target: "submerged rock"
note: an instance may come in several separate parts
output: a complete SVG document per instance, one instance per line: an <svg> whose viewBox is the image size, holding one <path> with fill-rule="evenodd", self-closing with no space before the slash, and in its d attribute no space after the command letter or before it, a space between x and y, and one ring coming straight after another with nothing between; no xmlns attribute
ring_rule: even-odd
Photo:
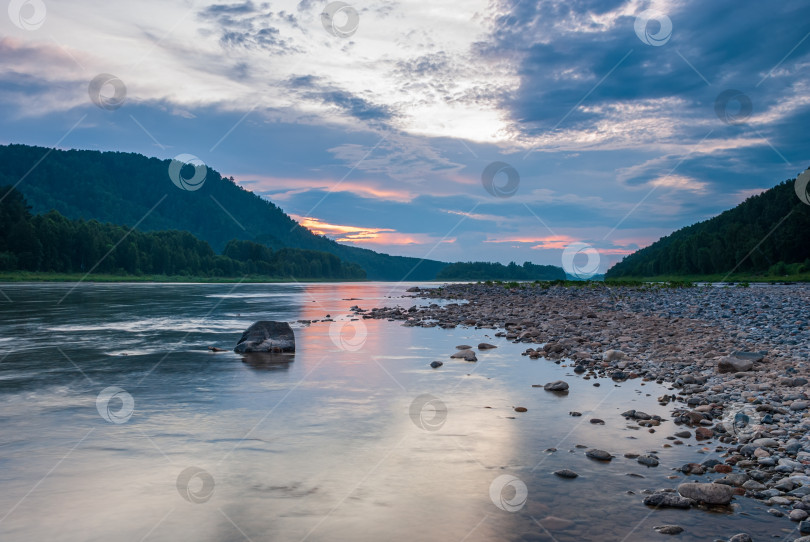
<svg viewBox="0 0 810 542"><path fill-rule="evenodd" d="M685 530L677 525L662 525L660 526L655 526L654 530L661 534L675 535L679 534Z"/></svg>
<svg viewBox="0 0 810 542"><path fill-rule="evenodd" d="M288 322L266 321L258 321L253 324L243 333L233 352L242 353L260 352L275 353L291 353L295 352L295 337L293 331Z"/></svg>
<svg viewBox="0 0 810 542"><path fill-rule="evenodd" d="M436 368L441 367L443 364L443 362L439 361L432 361L430 364L431 367L435 369Z"/></svg>
<svg viewBox="0 0 810 542"><path fill-rule="evenodd" d="M554 474L562 478L573 479L578 477L577 473L569 469L564 469L556 471L555 470Z"/></svg>

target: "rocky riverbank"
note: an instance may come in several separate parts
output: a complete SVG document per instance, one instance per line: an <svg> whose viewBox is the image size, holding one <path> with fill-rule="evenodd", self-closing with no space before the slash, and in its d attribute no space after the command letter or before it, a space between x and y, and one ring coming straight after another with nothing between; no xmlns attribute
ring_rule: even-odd
<svg viewBox="0 0 810 542"><path fill-rule="evenodd" d="M743 496L761 501L771 514L795 528L795 540L810 541L810 487L810 388L807 377L810 353L810 286L788 285L741 288L695 287L691 288L609 287L601 283L572 287L525 284L514 288L481 284L456 284L434 289L410 289L415 298L452 300L423 307L352 308L359 317L400 321L407 326L452 328L462 326L496 330L496 336L527 345L524 355L573 367L579 378L596 381L607 378L617 382L640 379L668 386L658 401L672 409L670 420L631 410L623 413L628 423L662 433L664 448L697 441L713 450L711 458L678 467L679 486L649 492L642 502L652 508L726 506L732 499ZM656 466L658 457L644 456L645 465ZM751 539L742 534L730 538L737 542Z"/></svg>

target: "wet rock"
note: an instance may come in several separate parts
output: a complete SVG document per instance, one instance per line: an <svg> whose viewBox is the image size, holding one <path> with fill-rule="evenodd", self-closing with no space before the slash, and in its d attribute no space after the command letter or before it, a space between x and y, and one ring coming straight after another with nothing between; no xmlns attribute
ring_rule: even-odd
<svg viewBox="0 0 810 542"><path fill-rule="evenodd" d="M524 413L522 412L527 412L527 408L518 406L520 407L515 407L514 410L515 412Z"/></svg>
<svg viewBox="0 0 810 542"><path fill-rule="evenodd" d="M789 519L793 521L800 522L808 518L808 513L806 510L798 509L793 509L789 514Z"/></svg>
<svg viewBox="0 0 810 542"><path fill-rule="evenodd" d="M272 353L291 353L295 352L295 337L293 331L288 322L266 321L257 321L248 328L242 335L234 349L234 352L241 353L259 353L263 352Z"/></svg>
<svg viewBox="0 0 810 542"><path fill-rule="evenodd" d="M482 343L478 344L478 350L484 350L497 348L497 346L487 343Z"/></svg>
<svg viewBox="0 0 810 542"><path fill-rule="evenodd" d="M478 360L474 351L469 349L461 350L449 356L454 359L464 359L465 361L474 362Z"/></svg>
<svg viewBox="0 0 810 542"><path fill-rule="evenodd" d="M605 425L605 424L604 420L597 418L592 418L591 420L590 418L590 423L593 424Z"/></svg>
<svg viewBox="0 0 810 542"><path fill-rule="evenodd" d="M461 350L471 350L473 347L469 345L463 344L462 345L458 345L457 344L456 349Z"/></svg>
<svg viewBox="0 0 810 542"><path fill-rule="evenodd" d="M712 429L705 427L698 427L695 431L695 435L698 440L703 440L712 438L714 436L714 432Z"/></svg>
<svg viewBox="0 0 810 542"><path fill-rule="evenodd" d="M643 455L638 457L637 462L643 465L650 467L655 467L659 465L659 460L651 455Z"/></svg>
<svg viewBox="0 0 810 542"><path fill-rule="evenodd" d="M563 381L554 381L556 382L551 382L544 385L544 390L549 391L560 392L569 390L569 385Z"/></svg>
<svg viewBox="0 0 810 542"><path fill-rule="evenodd" d="M728 542L753 542L753 539L747 534L743 533L739 533L731 537Z"/></svg>
<svg viewBox="0 0 810 542"><path fill-rule="evenodd" d="M683 497L708 504L724 505L730 503L734 496L734 489L726 485L714 483L701 483L692 482L680 484L677 489L678 493Z"/></svg>
<svg viewBox="0 0 810 542"><path fill-rule="evenodd" d="M441 367L443 364L443 362L439 361L432 361L430 364L431 367L435 369L436 368Z"/></svg>
<svg viewBox="0 0 810 542"><path fill-rule="evenodd" d="M687 509L691 507L694 501L688 498L679 495L675 493L662 492L649 495L644 498L643 503L645 505L660 508L674 508Z"/></svg>
<svg viewBox="0 0 810 542"><path fill-rule="evenodd" d="M674 535L680 534L685 529L677 525L663 525L659 526L655 526L654 530L661 534Z"/></svg>
<svg viewBox="0 0 810 542"><path fill-rule="evenodd" d="M608 452L603 450L597 449L590 449L586 452L586 456L592 459L603 461L609 461L614 457Z"/></svg>
<svg viewBox="0 0 810 542"><path fill-rule="evenodd" d="M571 479L577 478L578 474L575 472L571 470L567 469L564 469L556 471L555 470L554 474L562 478Z"/></svg>

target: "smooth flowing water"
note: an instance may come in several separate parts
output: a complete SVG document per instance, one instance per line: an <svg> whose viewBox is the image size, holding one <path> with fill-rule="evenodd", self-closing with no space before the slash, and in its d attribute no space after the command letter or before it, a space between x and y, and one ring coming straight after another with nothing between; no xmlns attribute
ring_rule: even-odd
<svg viewBox="0 0 810 542"><path fill-rule="evenodd" d="M667 421L654 433L631 427L619 414L630 407L667 418L670 410L655 401L666 389L651 383L601 381L600 387L571 373L572 368L519 355L528 346L494 338L494 330L403 327L397 322L351 319L350 306L414 305L427 302L403 297L410 284L204 284L0 285L0 540L376 541L381 540L646 540L662 538L652 526L675 522L687 529L678 540L710 540L745 531L755 536L783 535L784 522L774 523L759 504L741 498L726 512L651 510L642 505L641 489L676 486L671 469L695 458L696 444L663 448L665 436L676 431ZM290 362L245 360L231 351L243 330L256 320L322 320L328 313L337 321L295 325L297 351ZM477 364L448 358L458 344L484 341L499 347L479 354ZM649 469L621 455L659 451L661 466ZM570 382L570 394L562 396L530 386L560 379ZM596 463L577 444L605 449L617 456L611 463ZM551 474L562 467L577 471L579 478L567 481ZM593 416L605 420L605 426L588 423ZM228 352L210 353L208 346L224 347ZM433 359L445 362L440 369L429 368Z"/></svg>

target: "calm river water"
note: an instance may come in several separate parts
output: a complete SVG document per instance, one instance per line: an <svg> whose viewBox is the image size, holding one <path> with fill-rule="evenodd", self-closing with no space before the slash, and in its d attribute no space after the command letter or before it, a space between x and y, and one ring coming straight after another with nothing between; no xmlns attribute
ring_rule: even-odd
<svg viewBox="0 0 810 542"><path fill-rule="evenodd" d="M760 504L741 498L728 512L649 510L641 504L641 490L676 486L672 469L694 459L697 445L661 448L675 427L667 421L654 433L630 428L619 412L632 408L667 417L670 410L655 401L667 389L635 380L619 385L604 379L599 387L572 374L568 367L519 355L527 346L495 338L493 330L408 328L392 321L351 321L350 306L412 305L425 302L402 297L410 284L354 284L204 285L147 284L0 285L0 315L0 540L97 541L205 541L554 540L558 541L667 539L652 527L673 522L687 529L677 540L712 540L745 531L760 539L784 535L787 521L770 518ZM257 320L323 319L328 313L337 321L295 325L297 352L290 363L248 363L231 351L244 329ZM477 364L448 358L458 344L496 343L497 349L479 353ZM606 465L587 459L579 445L604 448L618 457ZM649 469L621 455L659 451L661 466ZM570 394L561 397L531 386L559 379L570 382ZM580 478L564 481L551 473L564 467L578 472ZM605 419L605 426L588 423L593 416ZM428 367L432 360L445 361L439 370ZM228 352L209 353L208 346L222 347Z"/></svg>

